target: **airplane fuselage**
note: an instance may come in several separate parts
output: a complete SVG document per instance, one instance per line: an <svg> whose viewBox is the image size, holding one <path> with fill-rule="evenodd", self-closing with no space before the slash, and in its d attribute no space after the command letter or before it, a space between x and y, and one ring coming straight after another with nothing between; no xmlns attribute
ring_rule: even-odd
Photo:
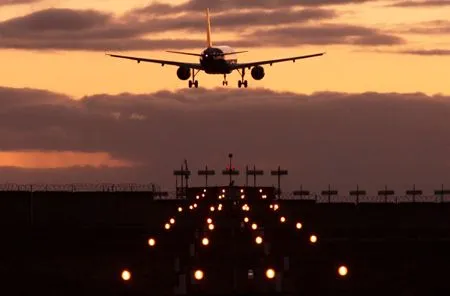
<svg viewBox="0 0 450 296"><path fill-rule="evenodd" d="M233 70L232 65L237 63L237 54L229 54L235 52L232 48L228 46L216 46L206 48L201 54L200 63L204 69L205 73L210 74L230 74Z"/></svg>

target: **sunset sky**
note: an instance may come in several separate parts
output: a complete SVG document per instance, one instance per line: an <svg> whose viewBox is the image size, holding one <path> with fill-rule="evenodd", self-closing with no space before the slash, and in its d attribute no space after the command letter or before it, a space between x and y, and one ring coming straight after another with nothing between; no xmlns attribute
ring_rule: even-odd
<svg viewBox="0 0 450 296"><path fill-rule="evenodd" d="M385 183L401 187L416 183L431 187L445 181L444 173L450 169L447 153L450 146L450 1L354 0L231 0L227 1L193 0L188 1L104 0L0 0L0 101L2 105L0 112L0 181L25 182L120 181L126 176L130 182L154 181L166 186L172 185L171 169L185 158L192 159L193 170L208 163L218 166L224 165L229 151L235 152L239 166L256 163L269 169L280 164L293 171L287 182L293 187L302 182L316 187L330 183L348 187L359 182L375 188ZM166 53L165 49L200 53L206 44L204 10L207 6L212 12L212 38L215 45L227 44L238 50L250 50L239 56L239 61L247 62L323 52L327 54L321 57L266 66L266 77L258 82L249 77L249 89L237 90L238 73L230 74L228 87L222 88L222 76L198 74L200 89L186 89L187 81L177 80L175 67L133 62L106 57L105 52L197 63L197 58ZM234 138L231 143L222 137Z"/></svg>

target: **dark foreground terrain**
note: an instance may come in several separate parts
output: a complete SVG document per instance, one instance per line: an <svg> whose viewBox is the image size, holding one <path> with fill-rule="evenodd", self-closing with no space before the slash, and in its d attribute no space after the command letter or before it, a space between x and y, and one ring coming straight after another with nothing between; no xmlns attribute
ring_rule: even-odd
<svg viewBox="0 0 450 296"><path fill-rule="evenodd" d="M2 295L122 295L231 294L255 295L261 293L279 293L301 295L449 295L450 253L450 203L320 204L309 201L271 201L255 191L235 200L216 198L222 193L211 190L197 200L154 200L149 193L56 193L0 192L0 274ZM340 276L337 269L345 265L348 269L347 276ZM268 268L275 270L275 277L269 280L265 274ZM121 276L124 270L130 271L131 279L125 282ZM196 280L193 273L197 270L203 271L204 279ZM211 218L215 230L209 230L207 218ZM175 219L169 230L164 228L171 218ZM264 240L261 245L254 241L258 235ZM209 239L208 247L201 244L204 237ZM147 241L151 238L155 239L155 246L151 247ZM316 235L318 239L314 244L310 240L311 235ZM247 211L241 209L246 204L251 208ZM257 224L256 230L251 229L252 222ZM302 223L301 229L297 229L297 223ZM277 203L278 209L269 207Z"/></svg>

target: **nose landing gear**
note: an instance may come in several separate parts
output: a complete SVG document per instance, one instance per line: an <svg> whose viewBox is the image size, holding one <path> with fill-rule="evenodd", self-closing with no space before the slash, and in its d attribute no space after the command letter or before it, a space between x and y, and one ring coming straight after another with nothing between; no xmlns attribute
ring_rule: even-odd
<svg viewBox="0 0 450 296"><path fill-rule="evenodd" d="M228 81L226 79L226 74L224 74L223 86L228 86Z"/></svg>

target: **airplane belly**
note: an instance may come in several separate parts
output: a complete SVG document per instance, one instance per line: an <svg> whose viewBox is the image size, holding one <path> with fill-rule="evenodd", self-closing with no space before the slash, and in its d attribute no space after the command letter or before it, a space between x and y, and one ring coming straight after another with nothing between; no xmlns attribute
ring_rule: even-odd
<svg viewBox="0 0 450 296"><path fill-rule="evenodd" d="M206 62L203 65L205 73L210 74L230 74L231 72L230 61L224 60L225 59L221 59L219 60L214 60Z"/></svg>

